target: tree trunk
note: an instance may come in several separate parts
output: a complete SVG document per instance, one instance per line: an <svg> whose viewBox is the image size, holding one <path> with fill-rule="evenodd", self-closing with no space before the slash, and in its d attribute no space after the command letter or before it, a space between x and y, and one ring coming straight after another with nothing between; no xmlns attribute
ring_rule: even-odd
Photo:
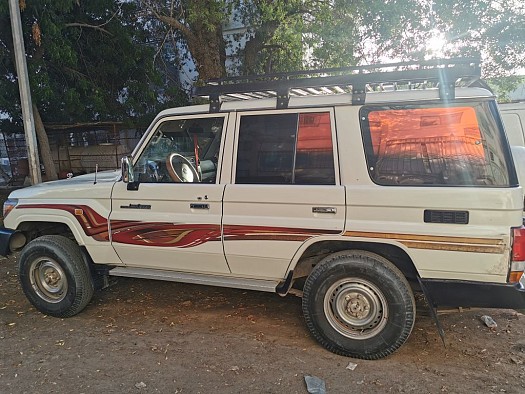
<svg viewBox="0 0 525 394"><path fill-rule="evenodd" d="M222 32L222 27L219 23L215 26L213 31L206 30L205 26L196 23L196 26L193 26L194 30L191 38L187 39L188 48L195 62L196 67L199 74L199 80L204 80L220 78L226 75L225 63L226 57L226 47L224 38Z"/></svg>
<svg viewBox="0 0 525 394"><path fill-rule="evenodd" d="M246 42L243 52L243 71L245 75L251 75L263 72L263 70L257 64L261 62L260 53L265 47L267 43L273 36L279 26L279 22L271 20L266 22L259 28L255 32ZM265 69L265 73L271 73L272 69Z"/></svg>
<svg viewBox="0 0 525 394"><path fill-rule="evenodd" d="M58 178L54 163L52 157L47 134L43 123L37 107L33 103L33 114L35 122L35 127L38 141L40 149L40 156L41 156L45 171L47 180L57 180Z"/></svg>
<svg viewBox="0 0 525 394"><path fill-rule="evenodd" d="M172 16L162 15L153 11L156 18L180 32L186 42L189 51L193 59L201 81L210 79L214 79L224 77L226 73L225 63L226 59L226 44L223 36L223 32L222 28L223 22L222 18L198 19L194 21L189 25ZM215 5L215 0L204 0L200 1L189 2L195 11L211 9Z"/></svg>

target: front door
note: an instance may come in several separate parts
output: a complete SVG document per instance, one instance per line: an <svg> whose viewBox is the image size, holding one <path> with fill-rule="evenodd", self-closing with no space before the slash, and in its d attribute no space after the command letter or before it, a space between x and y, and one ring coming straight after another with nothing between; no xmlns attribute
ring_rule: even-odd
<svg viewBox="0 0 525 394"><path fill-rule="evenodd" d="M110 220L112 245L124 264L146 268L208 273L230 273L222 248L221 231L222 199L224 186L218 183L219 166L218 159L227 124L228 115L202 115L178 116L161 119L150 132L133 159L134 183L117 182L113 190Z"/></svg>

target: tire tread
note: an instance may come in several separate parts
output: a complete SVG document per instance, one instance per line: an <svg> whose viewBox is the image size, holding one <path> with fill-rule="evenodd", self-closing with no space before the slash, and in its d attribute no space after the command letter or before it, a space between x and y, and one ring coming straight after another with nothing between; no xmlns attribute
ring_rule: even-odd
<svg viewBox="0 0 525 394"><path fill-rule="evenodd" d="M74 316L84 309L90 301L94 293L94 285L90 269L83 256L78 244L71 240L62 236L56 235L44 235L33 240L24 248L21 254L19 264L20 277L21 281L23 277L23 265L30 254L36 250L40 249L57 254L63 254L65 258L65 268L73 278L75 285L75 296L72 304L63 310L57 311L49 311L32 301L32 290L26 288L26 285L22 282L24 292L33 305L42 312L53 316L65 318Z"/></svg>
<svg viewBox="0 0 525 394"><path fill-rule="evenodd" d="M314 338L324 347L328 350L338 355L369 360L376 360L389 356L402 346L411 334L415 319L415 300L406 277L399 270L395 265L385 258L374 253L360 250L338 252L328 256L319 263L315 267L307 279L303 289L303 296L302 303L303 313L306 325ZM395 276L395 280L399 281L403 285L399 287L402 291L402 296L404 300L410 303L411 309L406 315L406 320L409 324L404 326L402 333L398 338L395 343L390 344L383 350L370 354L362 354L346 350L338 346L321 334L320 330L316 327L314 319L309 308L310 298L314 295L312 292L312 287L322 275L331 270L336 266L342 263L342 260L347 258L360 259L364 265L379 265L386 269Z"/></svg>

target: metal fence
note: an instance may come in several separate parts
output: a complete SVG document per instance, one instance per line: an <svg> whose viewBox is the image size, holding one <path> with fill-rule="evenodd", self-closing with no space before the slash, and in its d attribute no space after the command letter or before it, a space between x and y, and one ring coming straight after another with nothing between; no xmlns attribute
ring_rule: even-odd
<svg viewBox="0 0 525 394"><path fill-rule="evenodd" d="M143 130L127 129L116 123L105 123L97 125L54 125L46 126L51 153L59 178L66 178L69 172L75 175L94 172L97 165L99 171L116 169L120 167L121 156L129 155L143 134ZM29 173L25 135L20 133L9 133L1 132L0 137L0 185L17 186L22 185ZM42 165L42 178L46 181L45 172Z"/></svg>

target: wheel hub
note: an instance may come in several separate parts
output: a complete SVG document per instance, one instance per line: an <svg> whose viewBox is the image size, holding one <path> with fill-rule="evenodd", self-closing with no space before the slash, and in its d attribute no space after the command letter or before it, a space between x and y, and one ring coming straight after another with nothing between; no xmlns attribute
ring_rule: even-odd
<svg viewBox="0 0 525 394"><path fill-rule="evenodd" d="M346 308L347 313L357 319L362 319L366 317L370 312L370 302L359 293L351 293L344 298L347 303Z"/></svg>
<svg viewBox="0 0 525 394"><path fill-rule="evenodd" d="M52 286L56 286L59 281L60 281L61 277L59 273L53 269L50 269L45 271L44 275L45 281L48 285Z"/></svg>
<svg viewBox="0 0 525 394"><path fill-rule="evenodd" d="M388 307L383 294L374 284L366 280L358 278L347 278L336 282L330 287L325 296L324 309L326 317L333 328L343 335L355 339L366 339L375 335L385 327L388 315Z"/></svg>
<svg viewBox="0 0 525 394"><path fill-rule="evenodd" d="M32 262L30 269L30 277L31 285L36 294L45 301L52 303L57 303L61 301L65 298L68 288L67 279L61 266L56 261L46 258L39 258Z"/></svg>

